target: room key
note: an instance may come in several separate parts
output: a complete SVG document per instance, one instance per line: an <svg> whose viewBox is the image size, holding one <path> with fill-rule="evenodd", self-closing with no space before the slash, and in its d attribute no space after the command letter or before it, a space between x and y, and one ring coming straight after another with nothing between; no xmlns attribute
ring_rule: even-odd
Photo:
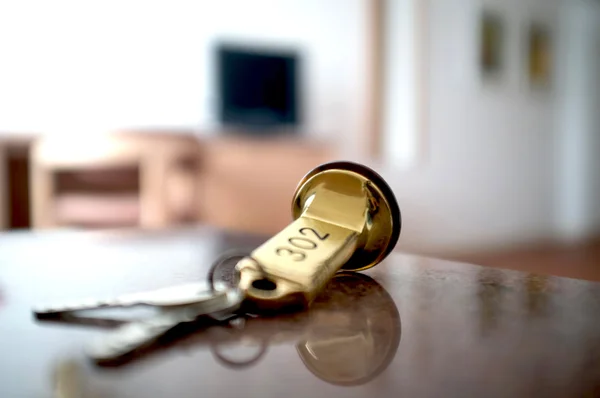
<svg viewBox="0 0 600 398"><path fill-rule="evenodd" d="M222 322L244 313L262 313L294 306L307 307L338 270L358 271L370 268L382 261L393 249L399 237L401 225L400 210L391 189L377 173L365 166L349 162L331 162L313 169L299 183L292 201L293 222L276 235L237 262L236 269L239 274L239 281L236 287L227 287L222 283L212 283L212 274L218 262L211 268L209 287L202 284L183 285L106 300L96 300L49 306L33 310L39 319L50 318L70 312L115 306L148 305L162 309L157 316L126 324L101 337L89 347L88 354L98 362L109 361L130 355L141 348L148 346L181 323L191 322L199 318L209 321Z"/></svg>
<svg viewBox="0 0 600 398"><path fill-rule="evenodd" d="M399 237L401 226L401 217L399 207L392 191L382 177L368 167L350 162L332 162L321 165L309 172L299 183L292 201L292 213L295 220L280 232L237 263L236 267L240 276L239 287L245 296L245 303L248 310L262 312L295 305L307 307L339 269L360 271L375 266L392 251Z"/></svg>
<svg viewBox="0 0 600 398"><path fill-rule="evenodd" d="M172 309L155 318L129 323L101 337L88 347L87 354L98 363L109 362L125 357L154 341L167 331L202 314L205 319L214 319L219 322L244 313L263 313L287 308L308 306L338 270L364 270L377 264L391 252L399 237L401 221L399 208L391 190L382 178L372 170L364 166L348 162L334 162L322 165L309 172L300 182L293 197L292 210L295 221L265 243L240 260L235 266L240 275L238 285L226 292L233 302L209 313L201 306L200 310ZM221 262L217 261L213 266L209 278L212 282L212 272Z"/></svg>

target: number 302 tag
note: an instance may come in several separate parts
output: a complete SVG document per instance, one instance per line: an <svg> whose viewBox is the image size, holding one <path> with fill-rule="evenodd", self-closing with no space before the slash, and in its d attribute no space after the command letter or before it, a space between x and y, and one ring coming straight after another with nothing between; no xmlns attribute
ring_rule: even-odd
<svg viewBox="0 0 600 398"><path fill-rule="evenodd" d="M306 251L316 250L319 246L319 243L328 239L330 235L329 233L321 234L311 227L303 227L298 230L299 236L295 236L288 238L288 242L289 246L283 246L277 247L275 251L278 256L290 256L293 261L301 261L305 260L307 256Z"/></svg>

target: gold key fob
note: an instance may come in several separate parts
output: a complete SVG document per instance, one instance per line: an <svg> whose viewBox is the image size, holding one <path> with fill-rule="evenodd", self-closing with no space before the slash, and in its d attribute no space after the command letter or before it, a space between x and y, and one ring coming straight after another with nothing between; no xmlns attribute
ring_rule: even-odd
<svg viewBox="0 0 600 398"><path fill-rule="evenodd" d="M264 310L275 310L292 305L308 306L338 270L360 271L373 267L385 258L393 249L399 237L401 226L401 216L397 202L390 188L381 176L366 166L350 162L333 162L319 166L308 173L299 183L292 201L293 222L276 235L257 248L247 257L239 261L236 267L240 275L239 287L245 295L251 309Z"/></svg>

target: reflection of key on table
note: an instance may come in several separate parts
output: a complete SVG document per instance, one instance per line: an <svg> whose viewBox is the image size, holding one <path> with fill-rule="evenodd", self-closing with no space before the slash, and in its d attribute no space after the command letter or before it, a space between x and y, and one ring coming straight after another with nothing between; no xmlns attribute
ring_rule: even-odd
<svg viewBox="0 0 600 398"><path fill-rule="evenodd" d="M342 273L334 277L309 311L266 318L251 318L246 320L240 328L228 328L218 327L210 328L207 333L190 339L189 343L192 347L197 344L209 344L216 358L226 365L237 366L252 365L264 355L269 346L291 342L295 343L300 357L308 369L318 377L333 384L360 384L368 381L385 369L395 354L400 341L400 316L392 298L378 283L367 275L354 273ZM255 347L258 351L251 359L240 362L224 356L223 351L241 345Z"/></svg>

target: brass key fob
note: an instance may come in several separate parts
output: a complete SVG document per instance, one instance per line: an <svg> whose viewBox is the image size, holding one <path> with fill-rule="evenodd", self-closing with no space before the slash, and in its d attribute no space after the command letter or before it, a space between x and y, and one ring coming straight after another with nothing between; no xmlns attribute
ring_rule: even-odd
<svg viewBox="0 0 600 398"><path fill-rule="evenodd" d="M308 306L336 272L342 269L356 271L368 269L382 261L393 249L399 237L401 226L401 216L397 202L390 188L380 175L365 166L350 162L333 162L319 166L308 173L298 184L292 202L293 222L254 251L247 257L239 261L236 267L240 275L239 287L245 295L250 308L261 310L276 310L290 305Z"/></svg>

